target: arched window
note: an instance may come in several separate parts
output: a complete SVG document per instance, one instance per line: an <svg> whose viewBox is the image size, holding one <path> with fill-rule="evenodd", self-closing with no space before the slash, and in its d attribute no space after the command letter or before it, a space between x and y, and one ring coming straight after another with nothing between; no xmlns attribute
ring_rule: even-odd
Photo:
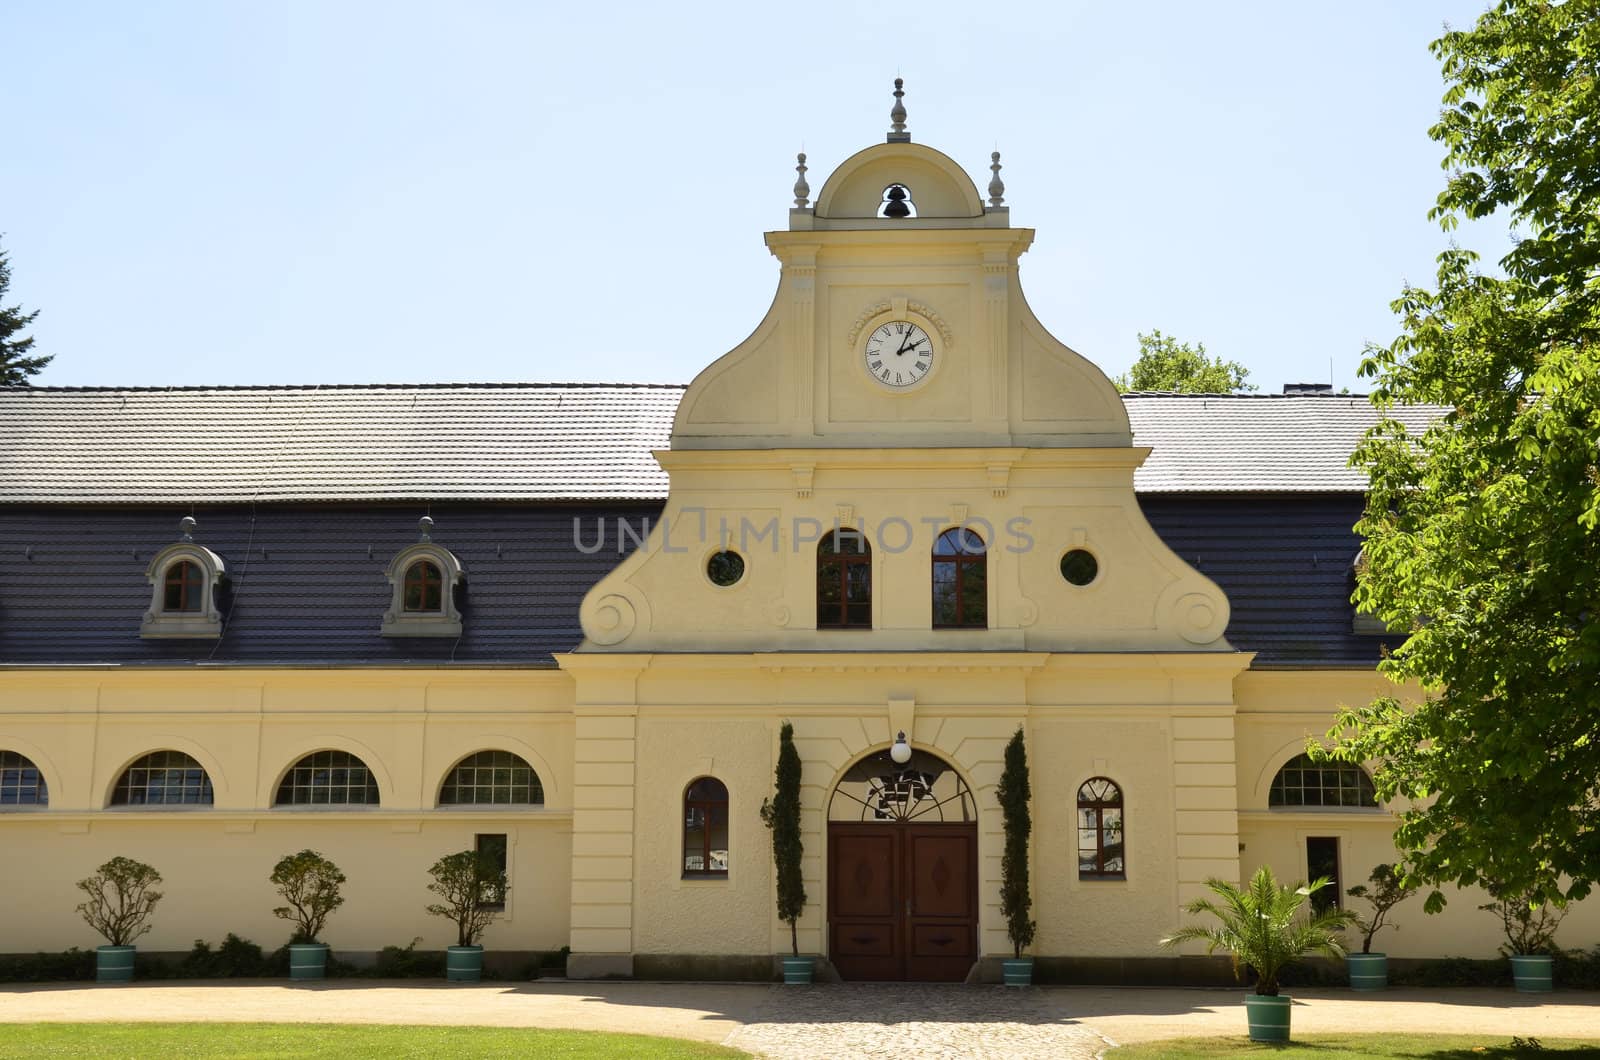
<svg viewBox="0 0 1600 1060"><path fill-rule="evenodd" d="M1123 795L1118 785L1106 777L1093 777L1080 786L1077 797L1079 870L1079 879L1123 879L1126 875Z"/></svg>
<svg viewBox="0 0 1600 1060"><path fill-rule="evenodd" d="M39 770L30 759L16 752L0 750L0 807L29 806L48 806L47 786Z"/></svg>
<svg viewBox="0 0 1600 1060"><path fill-rule="evenodd" d="M219 555L195 542L196 521L191 515L180 519L181 539L154 554L146 570L146 578L151 587L151 602L140 627L140 637L147 639L215 639L221 635L222 617L217 601L218 591L225 578L225 564Z"/></svg>
<svg viewBox="0 0 1600 1060"><path fill-rule="evenodd" d="M817 628L872 628L871 600L872 560L870 546L859 531L845 528L833 531L819 542L817 552Z"/></svg>
<svg viewBox="0 0 1600 1060"><path fill-rule="evenodd" d="M110 806L213 805L213 784L199 762L187 754L170 749L148 754L136 761L125 770L112 791Z"/></svg>
<svg viewBox="0 0 1600 1060"><path fill-rule="evenodd" d="M1286 762L1274 779L1269 795L1269 807L1366 808L1374 808L1378 805L1372 781L1358 764L1344 762L1314 762L1307 754L1301 754Z"/></svg>
<svg viewBox="0 0 1600 1060"><path fill-rule="evenodd" d="M459 637L463 634L462 616L457 595L465 583L465 570L457 557L448 549L432 540L434 523L431 517L423 516L418 521L419 541L395 553L385 572L391 586L391 608L384 614L380 631L382 636L402 638Z"/></svg>
<svg viewBox="0 0 1600 1060"><path fill-rule="evenodd" d="M438 798L438 805L544 805L544 796L541 781L528 762L516 754L505 751L483 751L464 758L447 774Z"/></svg>
<svg viewBox="0 0 1600 1060"><path fill-rule="evenodd" d="M181 560L168 565L164 577L163 610L168 613L181 612L197 612L202 609L205 578L199 564L188 560Z"/></svg>
<svg viewBox="0 0 1600 1060"><path fill-rule="evenodd" d="M443 579L439 567L431 561L419 560L408 567L404 575L403 598L403 611L408 614L423 613L438 614L442 609L442 591Z"/></svg>
<svg viewBox="0 0 1600 1060"><path fill-rule="evenodd" d="M325 750L306 755L286 773L279 786L274 805L379 805L379 791L371 770L356 756L343 751Z"/></svg>
<svg viewBox="0 0 1600 1060"><path fill-rule="evenodd" d="M683 802L683 876L688 877L726 877L728 870L728 794L724 783L712 777L702 777L691 783L685 791Z"/></svg>
<svg viewBox="0 0 1600 1060"><path fill-rule="evenodd" d="M987 628L986 544L980 535L964 526L945 530L935 542L932 566L933 628Z"/></svg>

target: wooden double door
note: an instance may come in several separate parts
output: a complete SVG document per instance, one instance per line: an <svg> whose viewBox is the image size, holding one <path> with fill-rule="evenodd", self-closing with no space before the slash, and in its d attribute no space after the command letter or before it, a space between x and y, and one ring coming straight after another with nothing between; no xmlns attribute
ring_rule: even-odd
<svg viewBox="0 0 1600 1060"><path fill-rule="evenodd" d="M962 981L977 958L977 836L975 823L832 822L828 824L829 894L829 956L843 979L855 981Z"/></svg>

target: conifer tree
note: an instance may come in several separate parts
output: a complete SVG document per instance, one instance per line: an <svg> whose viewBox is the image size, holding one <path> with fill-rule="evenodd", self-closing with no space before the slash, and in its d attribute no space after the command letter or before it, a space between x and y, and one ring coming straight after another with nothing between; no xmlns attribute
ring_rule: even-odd
<svg viewBox="0 0 1600 1060"><path fill-rule="evenodd" d="M39 311L23 312L21 305L5 306L4 301L10 282L10 271L7 252L0 250L0 385L27 385L29 378L44 368L53 358L49 356L27 356L36 341L32 336L22 337L18 334L38 316Z"/></svg>

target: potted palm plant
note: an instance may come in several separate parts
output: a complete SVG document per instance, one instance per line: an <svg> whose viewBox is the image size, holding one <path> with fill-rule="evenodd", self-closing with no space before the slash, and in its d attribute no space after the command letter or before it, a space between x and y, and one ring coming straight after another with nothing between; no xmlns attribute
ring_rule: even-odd
<svg viewBox="0 0 1600 1060"><path fill-rule="evenodd" d="M478 982L481 978L483 963L483 949L478 941L496 914L509 888L506 874L495 857L487 853L469 849L442 857L428 870L433 879L427 888L442 900L425 907L428 913L451 920L457 926L458 942L447 949L446 979L455 982Z"/></svg>
<svg viewBox="0 0 1600 1060"><path fill-rule="evenodd" d="M775 772L775 789L771 799L764 799L760 812L763 820L771 832L776 879L778 917L790 926L792 954L782 958L784 980L785 984L808 984L813 980L814 958L801 956L798 951L797 923L804 910L807 899L803 883L801 863L803 855L800 818L801 760L794 745L792 724L786 721L781 728L778 760Z"/></svg>
<svg viewBox="0 0 1600 1060"><path fill-rule="evenodd" d="M1377 932L1386 925L1386 920L1392 909L1413 894L1414 890L1404 884L1404 873L1399 867L1389 864L1377 864L1369 876L1370 887L1361 883L1346 890L1348 896L1365 900L1371 907L1371 914L1363 917L1358 914L1355 925L1364 933L1361 953L1348 953L1345 958L1350 986L1357 991L1378 991L1387 987L1387 955L1382 952L1372 953L1371 946Z"/></svg>
<svg viewBox="0 0 1600 1060"><path fill-rule="evenodd" d="M1355 913L1332 906L1319 910L1314 907L1302 915L1309 896L1332 882L1326 877L1292 887L1280 885L1267 865L1260 867L1246 888L1212 877L1205 884L1221 901L1202 897L1190 901L1184 908L1190 915L1209 914L1218 922L1214 925L1190 925L1161 940L1161 945L1170 948L1189 941L1204 942L1208 955L1221 948L1231 955L1236 978L1244 965L1256 971L1255 990L1245 997L1250 1039L1257 1041L1289 1041L1291 997L1279 993L1279 974L1284 967L1313 952L1337 958L1345 954L1339 932L1355 921Z"/></svg>
<svg viewBox="0 0 1600 1060"><path fill-rule="evenodd" d="M133 979L135 951L134 940L151 930L150 919L163 894L152 888L163 881L161 876L152 866L118 855L102 865L97 871L75 885L89 897L76 908L86 922L107 940L108 945L96 947L96 980L101 983L124 983Z"/></svg>
<svg viewBox="0 0 1600 1060"><path fill-rule="evenodd" d="M1026 986L1032 983L1033 957L1023 957L1022 950L1033 943L1037 924L1030 918L1031 906L1029 856L1031 821L1029 804L1030 787L1023 728L1019 727L1005 748L1005 764L997 790L997 797L1001 807L1005 840L1001 869L1001 906L1014 952L1013 958L1003 961L1003 981L1010 986Z"/></svg>
<svg viewBox="0 0 1600 1060"><path fill-rule="evenodd" d="M1544 993L1553 991L1553 944L1555 932L1567 912L1565 906L1554 907L1547 902L1534 903L1528 894L1492 882L1485 886L1494 900L1478 907L1499 917L1507 940L1501 951L1511 963L1515 989L1520 992Z"/></svg>
<svg viewBox="0 0 1600 1060"><path fill-rule="evenodd" d="M288 904L274 909L274 916L293 922L296 926L289 945L291 980L311 980L325 978L329 947L318 940L327 918L344 900L339 891L346 878L334 863L314 850L306 849L280 859L270 876L270 881Z"/></svg>

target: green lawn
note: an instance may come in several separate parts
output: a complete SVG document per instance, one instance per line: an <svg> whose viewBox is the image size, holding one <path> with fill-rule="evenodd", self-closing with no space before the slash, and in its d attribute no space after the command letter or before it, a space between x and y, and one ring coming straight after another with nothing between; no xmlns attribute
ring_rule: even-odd
<svg viewBox="0 0 1600 1060"><path fill-rule="evenodd" d="M339 1025L329 1024L211 1023L170 1024L160 1023L34 1023L5 1025L3 1050L5 1058L82 1057L107 1058L261 1058L339 1057L344 1058L469 1058L536 1057L563 1060L680 1060L746 1057L745 1053L720 1046L639 1035L554 1030L465 1027Z"/></svg>
<svg viewBox="0 0 1600 1060"><path fill-rule="evenodd" d="M1307 1060L1359 1060L1363 1058L1406 1058L1410 1060L1501 1060L1559 1054L1564 1058L1600 1058L1600 1040L1545 1039L1518 1045L1510 1039L1496 1036L1408 1035L1379 1034L1365 1035L1297 1035L1289 1045L1254 1044L1244 1037L1181 1039L1121 1047L1111 1051L1107 1060L1174 1060L1275 1054L1304 1056Z"/></svg>

